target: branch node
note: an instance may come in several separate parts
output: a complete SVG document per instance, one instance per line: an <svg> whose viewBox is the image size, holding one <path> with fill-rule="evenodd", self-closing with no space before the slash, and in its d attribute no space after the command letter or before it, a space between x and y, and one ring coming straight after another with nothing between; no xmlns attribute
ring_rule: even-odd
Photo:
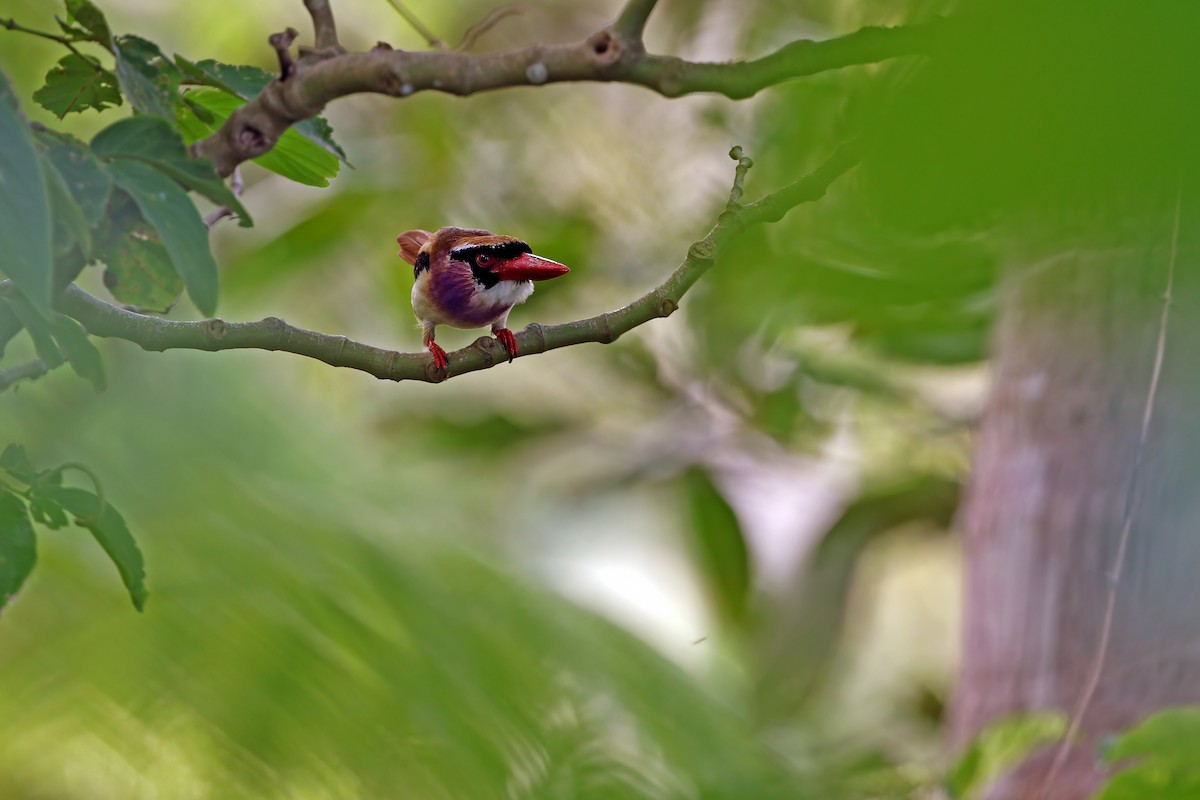
<svg viewBox="0 0 1200 800"><path fill-rule="evenodd" d="M706 240L701 240L692 244L688 252L687 258L691 261L697 263L711 264L714 260L715 256L715 251L712 243Z"/></svg>
<svg viewBox="0 0 1200 800"><path fill-rule="evenodd" d="M659 318L665 318L677 311L679 307L676 301L670 298L663 298L660 303L658 309Z"/></svg>
<svg viewBox="0 0 1200 800"><path fill-rule="evenodd" d="M213 339L220 340L224 338L227 332L227 325L224 320L217 318L212 318L203 322L203 329L208 336Z"/></svg>
<svg viewBox="0 0 1200 800"><path fill-rule="evenodd" d="M290 53L290 46L299 34L294 28L289 27L284 32L273 34L268 38L268 42L275 50L278 57L280 68L280 81L285 81L295 73L295 64Z"/></svg>
<svg viewBox="0 0 1200 800"><path fill-rule="evenodd" d="M595 62L603 67L616 63L621 57L622 49L619 41L606 30L602 30L589 37L587 43L594 57Z"/></svg>
<svg viewBox="0 0 1200 800"><path fill-rule="evenodd" d="M540 61L536 61L527 67L525 74L530 83L534 85L540 85L546 83L549 77L549 73L545 64Z"/></svg>
<svg viewBox="0 0 1200 800"><path fill-rule="evenodd" d="M537 336L538 342L538 350L535 352L545 352L546 348L546 336L544 327L539 323L534 322L527 325L525 330L533 333Z"/></svg>
<svg viewBox="0 0 1200 800"><path fill-rule="evenodd" d="M600 317L601 327L603 332L602 343L606 344L610 344L615 341L617 337L612 330L610 321L611 313L605 311Z"/></svg>

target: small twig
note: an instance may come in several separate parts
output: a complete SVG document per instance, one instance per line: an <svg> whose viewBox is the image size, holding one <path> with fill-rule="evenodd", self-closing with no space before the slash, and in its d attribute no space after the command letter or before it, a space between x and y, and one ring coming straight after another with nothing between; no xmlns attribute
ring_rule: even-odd
<svg viewBox="0 0 1200 800"><path fill-rule="evenodd" d="M0 19L0 26L8 30L24 33L59 43L66 47L72 52L92 64L72 43L78 39L70 39L64 36L29 28L18 23L12 18ZM99 69L94 64L94 68Z"/></svg>
<svg viewBox="0 0 1200 800"><path fill-rule="evenodd" d="M495 8L482 19L467 29L460 43L455 49L462 52L469 51L476 41L501 21L507 17L524 14L528 11L528 7L519 3Z"/></svg>
<svg viewBox="0 0 1200 800"><path fill-rule="evenodd" d="M338 38L332 10L328 0L304 0L305 6L311 16L314 27L314 43L317 50L330 51L343 51Z"/></svg>
<svg viewBox="0 0 1200 800"><path fill-rule="evenodd" d="M735 172L735 177L727 205L727 209L733 209L739 207L744 191L744 181L748 172L753 166L753 160L743 155L743 149L739 146L734 146L729 153L730 158L738 162Z"/></svg>
<svg viewBox="0 0 1200 800"><path fill-rule="evenodd" d="M628 0L612 29L618 37L628 41L640 43L643 38L644 29L648 19L658 0Z"/></svg>
<svg viewBox="0 0 1200 800"><path fill-rule="evenodd" d="M221 220L233 216L234 212L228 206L221 206L216 209L206 216L203 221L207 230L211 231L214 226ZM230 186L235 196L240 198L244 189L244 184L239 167L233 171L230 181Z"/></svg>
<svg viewBox="0 0 1200 800"><path fill-rule="evenodd" d="M22 380L34 380L46 374L49 370L44 361L38 358L25 363L0 371L0 392L6 391Z"/></svg>
<svg viewBox="0 0 1200 800"><path fill-rule="evenodd" d="M280 81L286 81L295 71L295 65L290 52L290 46L299 34L295 29L289 27L284 32L273 34L269 37L268 42L276 51L280 67Z"/></svg>
<svg viewBox="0 0 1200 800"><path fill-rule="evenodd" d="M420 19L398 0L388 0L392 6L418 34L422 36L431 47L440 50L445 50L449 49L445 42L440 39L420 21Z"/></svg>
<svg viewBox="0 0 1200 800"><path fill-rule="evenodd" d="M1039 800L1050 798L1059 775L1082 727L1083 719L1099 686L1105 666L1114 623L1119 584L1123 570L1132 529L1140 476L1165 354L1178 246L1182 192L1181 181L1177 194L1165 285L1153 364L1124 505L1122 527L1116 552L1107 576L1108 584L1105 609L1098 646L1084 688L1067 729L1057 747L1054 758L1039 793Z"/></svg>

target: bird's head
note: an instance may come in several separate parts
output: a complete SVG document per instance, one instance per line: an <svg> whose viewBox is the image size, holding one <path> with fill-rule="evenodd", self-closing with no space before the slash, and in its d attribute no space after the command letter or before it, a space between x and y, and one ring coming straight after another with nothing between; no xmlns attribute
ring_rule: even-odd
<svg viewBox="0 0 1200 800"><path fill-rule="evenodd" d="M501 281L538 281L560 276L569 272L569 268L562 264L533 254L529 245L514 237L494 234L490 231L445 227L432 233L422 230L411 230L396 237L401 249L399 255L414 267L414 277L419 277L424 270L436 271L453 267L470 269L476 281L487 289Z"/></svg>

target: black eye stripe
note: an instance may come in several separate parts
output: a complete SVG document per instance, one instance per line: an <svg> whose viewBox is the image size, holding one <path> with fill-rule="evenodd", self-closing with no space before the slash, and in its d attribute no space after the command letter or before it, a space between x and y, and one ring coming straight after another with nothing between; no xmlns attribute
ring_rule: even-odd
<svg viewBox="0 0 1200 800"><path fill-rule="evenodd" d="M533 252L529 245L521 241L514 241L494 244L480 245L465 245L452 250L452 256L456 259L473 264L478 255L485 254L504 259L516 258L522 254Z"/></svg>

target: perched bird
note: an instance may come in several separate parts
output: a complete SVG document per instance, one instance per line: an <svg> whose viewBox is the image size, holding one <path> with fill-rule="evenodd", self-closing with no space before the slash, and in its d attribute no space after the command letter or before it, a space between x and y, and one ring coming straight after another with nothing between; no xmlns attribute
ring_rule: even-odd
<svg viewBox="0 0 1200 800"><path fill-rule="evenodd" d="M447 353L435 342L435 326L443 324L458 328L472 328L490 325L492 332L508 351L510 363L518 351L515 336L507 327L507 319L512 308L528 299L533 292L532 281L549 279L568 273L569 267L533 254L528 244L514 237L494 234L485 230L444 227L431 234L423 230L411 230L396 237L401 249L399 255L413 267L415 281L411 295L414 312L423 329L423 342L439 368L448 365Z"/></svg>

